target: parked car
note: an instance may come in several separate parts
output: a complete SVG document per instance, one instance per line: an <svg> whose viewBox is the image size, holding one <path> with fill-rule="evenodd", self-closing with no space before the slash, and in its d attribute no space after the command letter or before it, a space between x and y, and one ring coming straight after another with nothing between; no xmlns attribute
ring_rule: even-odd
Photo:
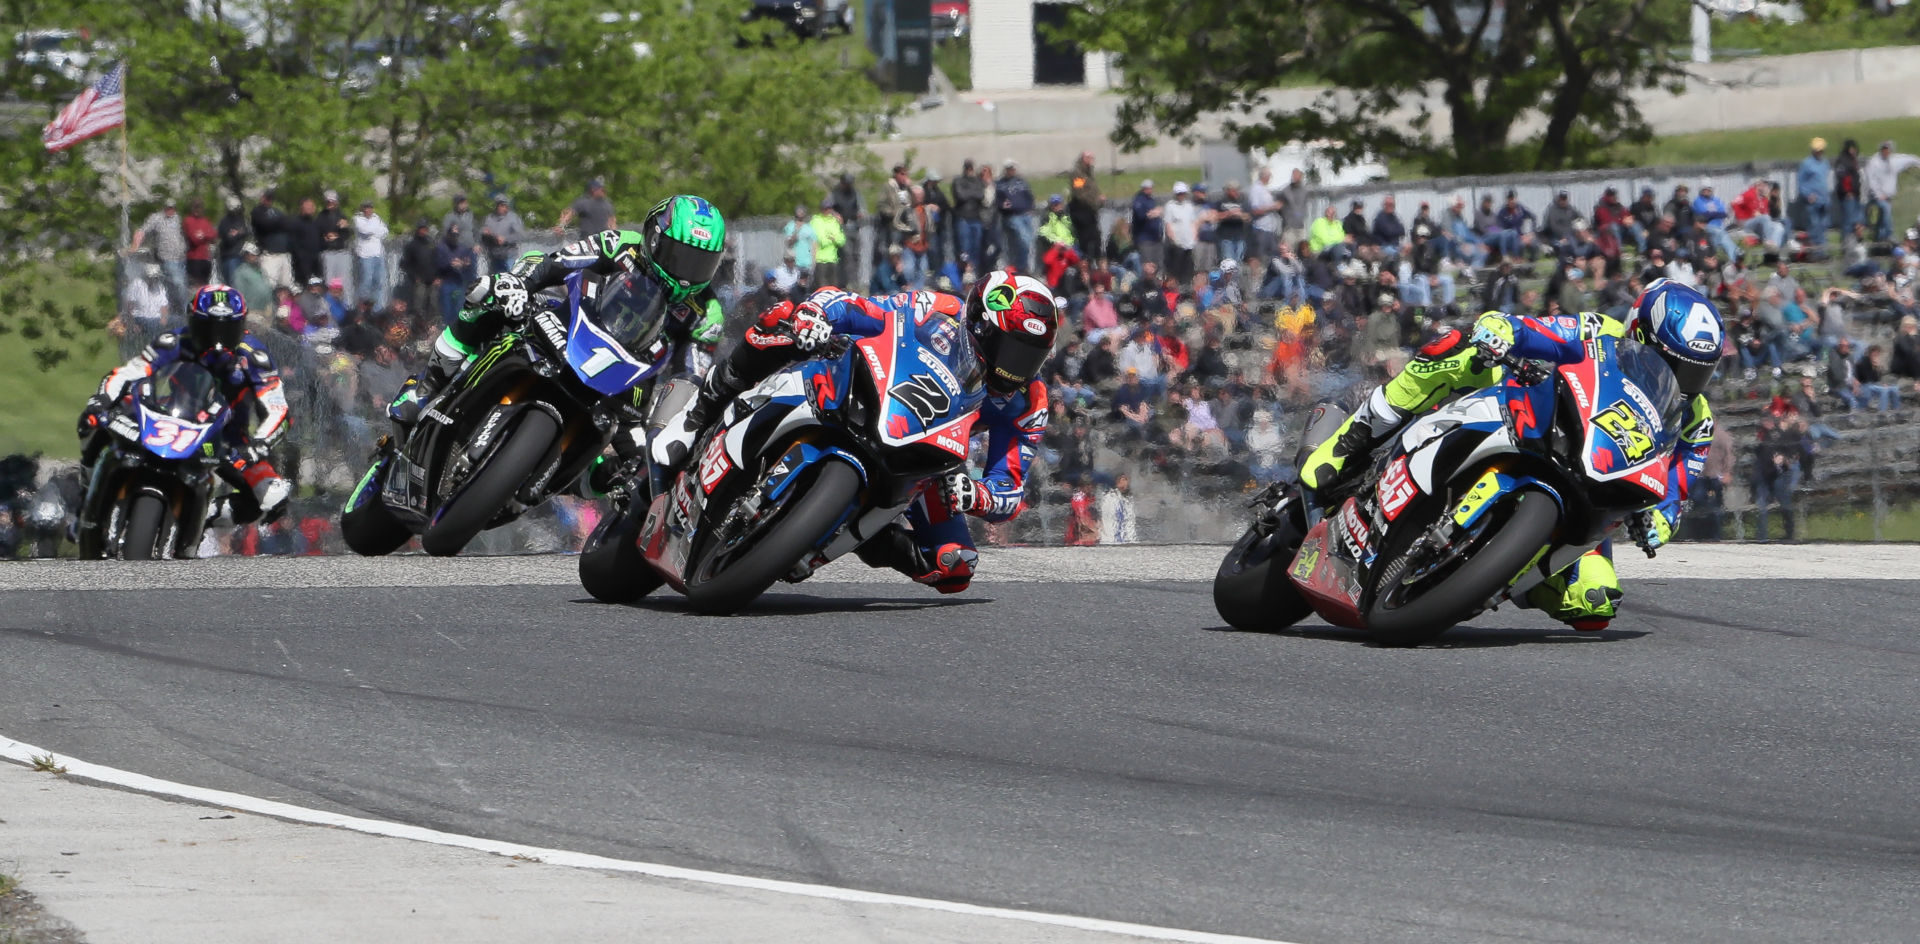
<svg viewBox="0 0 1920 944"><path fill-rule="evenodd" d="M799 37L822 37L834 30L844 35L851 34L853 27L853 12L848 0L753 0L753 6L741 16L744 22L770 18L779 20Z"/></svg>

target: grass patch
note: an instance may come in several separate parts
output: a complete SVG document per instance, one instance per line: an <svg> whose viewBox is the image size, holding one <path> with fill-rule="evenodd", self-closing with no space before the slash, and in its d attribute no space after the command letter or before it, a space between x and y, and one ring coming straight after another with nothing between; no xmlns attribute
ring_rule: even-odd
<svg viewBox="0 0 1920 944"><path fill-rule="evenodd" d="M67 768L57 762L57 758L51 754L34 756L30 758L31 769L38 772L44 772L56 774L67 774Z"/></svg>
<svg viewBox="0 0 1920 944"><path fill-rule="evenodd" d="M1881 522L1879 537L1875 536L1872 508L1808 514L1803 532L1797 536L1806 540L1848 542L1869 542L1877 540L1903 542L1920 541L1920 507L1890 508Z"/></svg>
<svg viewBox="0 0 1920 944"><path fill-rule="evenodd" d="M1910 10L1884 16L1865 10L1859 10L1838 19L1826 22L1805 21L1791 25L1777 20L1748 16L1714 20L1711 33L1715 60L1722 60L1747 55L1780 55L1900 45L1916 42L1916 19Z"/></svg>
<svg viewBox="0 0 1920 944"><path fill-rule="evenodd" d="M73 342L61 342L50 334L37 341L26 340L17 330L0 337L0 400L7 412L7 420L0 424L0 455L42 453L49 457L77 458L79 442L74 432L75 419L107 370L119 362L118 341L103 332L83 331ZM58 266L41 264L25 266L19 275L29 286L27 309L36 310L44 299L66 308L97 293L97 286ZM41 370L33 349L48 343L64 344L71 356L48 371Z"/></svg>
<svg viewBox="0 0 1920 944"><path fill-rule="evenodd" d="M1828 158L1835 156L1844 141L1851 138L1860 143L1863 158L1870 156L1880 140L1891 139L1905 152L1920 150L1920 118L1894 118L1853 123L1806 125L1724 131L1662 137L1645 146L1618 148L1604 165L1625 166L1648 166L1730 163L1753 161L1796 160L1807 156L1810 138L1822 136L1829 142Z"/></svg>
<svg viewBox="0 0 1920 944"><path fill-rule="evenodd" d="M10 894L19 887L19 883L17 879L10 875L4 874L0 874L0 896L4 896Z"/></svg>
<svg viewBox="0 0 1920 944"><path fill-rule="evenodd" d="M966 91L971 89L971 44L970 39L952 39L934 44L932 56L934 64L958 90Z"/></svg>

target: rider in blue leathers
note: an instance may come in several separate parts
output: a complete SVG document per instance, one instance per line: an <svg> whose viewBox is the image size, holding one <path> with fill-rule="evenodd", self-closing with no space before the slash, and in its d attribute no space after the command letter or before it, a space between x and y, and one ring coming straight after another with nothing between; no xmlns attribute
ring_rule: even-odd
<svg viewBox="0 0 1920 944"><path fill-rule="evenodd" d="M104 421L131 384L178 360L191 360L203 366L219 381L227 401L238 404L243 396L258 404L261 414L250 431L245 422L230 422L224 429L234 467L251 490L251 500L235 505L234 522L245 523L261 516L273 521L286 506L292 488L268 460L271 449L286 434L289 412L279 373L263 344L245 330L246 304L239 291L220 283L202 287L189 307L186 330L164 333L126 364L108 372L78 422L83 466L92 466L106 443Z"/></svg>
<svg viewBox="0 0 1920 944"><path fill-rule="evenodd" d="M865 298L830 287L820 289L798 304L786 302L766 311L746 332L741 345L709 372L698 395L668 422L651 446L655 460L670 467L681 464L701 431L733 398L782 368L824 349L834 334L862 338L879 335L898 311L910 311L916 319L951 318L970 335L987 393L973 431L987 433L987 463L982 479L958 470L925 488L906 513L907 525L893 524L860 547L857 554L872 567L891 567L946 594L967 589L978 558L964 515L999 523L1015 517L1024 507L1026 472L1046 429L1049 411L1045 383L1036 378L1051 348L1059 318L1056 297L1041 283L1029 277L995 273L978 284L968 299L926 291Z"/></svg>
<svg viewBox="0 0 1920 944"><path fill-rule="evenodd" d="M1470 336L1452 330L1420 349L1404 370L1370 394L1366 402L1303 462L1301 483L1322 494L1359 472L1367 455L1408 419L1431 410L1459 392L1491 386L1504 376L1498 362L1504 355L1565 365L1587 358L1589 340L1605 336L1632 338L1658 352L1672 369L1680 390L1688 399L1664 500L1657 506L1637 515L1632 525L1649 551L1669 541L1681 513L1682 504L1704 467L1713 432L1713 415L1703 391L1719 360L1724 328L1718 311L1704 294L1688 286L1662 279L1648 285L1624 323L1594 312L1543 318L1487 312L1478 319ZM1573 567L1529 592L1527 603L1580 630L1595 630L1607 627L1622 595L1607 543L1586 555Z"/></svg>

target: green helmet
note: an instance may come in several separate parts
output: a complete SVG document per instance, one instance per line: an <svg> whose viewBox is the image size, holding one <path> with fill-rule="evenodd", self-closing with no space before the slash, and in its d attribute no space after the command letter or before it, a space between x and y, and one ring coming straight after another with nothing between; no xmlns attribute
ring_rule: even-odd
<svg viewBox="0 0 1920 944"><path fill-rule="evenodd" d="M704 289L717 273L725 241L725 222L719 211L702 197L682 194L664 199L650 211L642 228L643 244L647 260L654 272L682 297Z"/></svg>

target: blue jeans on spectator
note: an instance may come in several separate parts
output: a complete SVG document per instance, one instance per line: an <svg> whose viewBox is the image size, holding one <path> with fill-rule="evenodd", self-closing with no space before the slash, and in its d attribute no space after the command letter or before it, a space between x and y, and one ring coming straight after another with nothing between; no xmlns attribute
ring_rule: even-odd
<svg viewBox="0 0 1920 944"><path fill-rule="evenodd" d="M1782 515L1784 538L1792 541L1794 529L1792 517L1793 511L1794 492L1800 480L1800 466L1791 462L1776 471L1775 476L1771 482L1756 474L1753 483L1753 498L1757 511L1756 531L1758 540L1765 541L1769 539L1769 525L1770 505L1778 503Z"/></svg>
<svg viewBox="0 0 1920 944"><path fill-rule="evenodd" d="M1761 215L1749 219L1741 225L1743 229L1761 239L1766 245L1777 249L1785 242L1787 228L1785 224L1768 216Z"/></svg>
<svg viewBox="0 0 1920 944"><path fill-rule="evenodd" d="M371 300L376 309L384 307L387 301L386 261L384 257L355 257L355 284L356 302L360 300Z"/></svg>
<svg viewBox="0 0 1920 944"><path fill-rule="evenodd" d="M1825 201L1816 202L1806 199L1803 195L1802 199L1807 219L1807 230L1809 242L1816 245L1824 245L1827 238L1827 232L1831 224L1830 213L1832 207Z"/></svg>
<svg viewBox="0 0 1920 944"><path fill-rule="evenodd" d="M1863 221L1864 217L1859 197L1843 197L1835 201L1836 225L1843 237L1851 232L1854 224Z"/></svg>
<svg viewBox="0 0 1920 944"><path fill-rule="evenodd" d="M436 294L440 310L440 314L444 325L450 326L457 320L465 292L465 286L458 281L449 279L442 281L436 289Z"/></svg>
<svg viewBox="0 0 1920 944"><path fill-rule="evenodd" d="M1295 272L1291 274L1283 273L1276 273L1263 284L1260 293L1261 298L1274 299L1292 299L1306 295L1306 284L1302 274Z"/></svg>
<svg viewBox="0 0 1920 944"><path fill-rule="evenodd" d="M1777 339L1768 339L1757 349L1744 345L1739 348L1739 359L1743 369L1754 370L1763 365L1777 369L1782 366L1782 358Z"/></svg>
<svg viewBox="0 0 1920 944"><path fill-rule="evenodd" d="M1875 198L1870 201L1876 209L1878 218L1874 226L1873 237L1876 241L1887 241L1891 239L1893 234L1893 212L1890 200Z"/></svg>
<svg viewBox="0 0 1920 944"><path fill-rule="evenodd" d="M1854 393L1845 387L1837 387L1832 390L1834 395L1849 412L1858 411L1867 400L1863 395Z"/></svg>
<svg viewBox="0 0 1920 944"><path fill-rule="evenodd" d="M1511 259L1520 256L1523 250L1521 234L1516 230L1498 229L1487 234L1487 242L1501 253L1503 259Z"/></svg>
<svg viewBox="0 0 1920 944"><path fill-rule="evenodd" d="M1400 287L1400 298L1403 303L1411 307L1424 308L1433 306L1434 301L1431 287L1422 275L1413 275L1404 283Z"/></svg>
<svg viewBox="0 0 1920 944"><path fill-rule="evenodd" d="M231 258L221 258L218 265L221 276L222 284L233 285L235 273L242 261L237 255Z"/></svg>
<svg viewBox="0 0 1920 944"><path fill-rule="evenodd" d="M917 291L924 288L927 274L927 253L906 249L902 253L902 276L907 286Z"/></svg>
<svg viewBox="0 0 1920 944"><path fill-rule="evenodd" d="M1245 258L1247 242L1243 239L1234 239L1222 238L1218 240L1219 252L1219 258L1224 261L1229 259L1239 263Z"/></svg>
<svg viewBox="0 0 1920 944"><path fill-rule="evenodd" d="M1722 222L1716 222L1705 226L1705 233L1723 259L1729 261L1740 258L1742 254L1736 242L1730 235Z"/></svg>
<svg viewBox="0 0 1920 944"><path fill-rule="evenodd" d="M164 280L167 286L171 311L181 313L185 312L188 295L186 264L184 260L160 262Z"/></svg>
<svg viewBox="0 0 1920 944"><path fill-rule="evenodd" d="M1634 245L1639 253L1645 254L1647 244L1647 232L1637 221L1631 220L1612 224L1615 236L1623 246L1629 242Z"/></svg>
<svg viewBox="0 0 1920 944"><path fill-rule="evenodd" d="M954 225L959 252L978 269L981 263L980 253L982 236L982 224L979 220L956 219Z"/></svg>
<svg viewBox="0 0 1920 944"><path fill-rule="evenodd" d="M1037 233L1037 225L1030 214L1010 214L1004 220L1006 261L1023 272L1030 272L1032 247Z"/></svg>
<svg viewBox="0 0 1920 944"><path fill-rule="evenodd" d="M1903 408L1899 388L1896 384L1886 383L1871 383L1863 385L1863 394L1874 404L1875 411L1882 412Z"/></svg>

